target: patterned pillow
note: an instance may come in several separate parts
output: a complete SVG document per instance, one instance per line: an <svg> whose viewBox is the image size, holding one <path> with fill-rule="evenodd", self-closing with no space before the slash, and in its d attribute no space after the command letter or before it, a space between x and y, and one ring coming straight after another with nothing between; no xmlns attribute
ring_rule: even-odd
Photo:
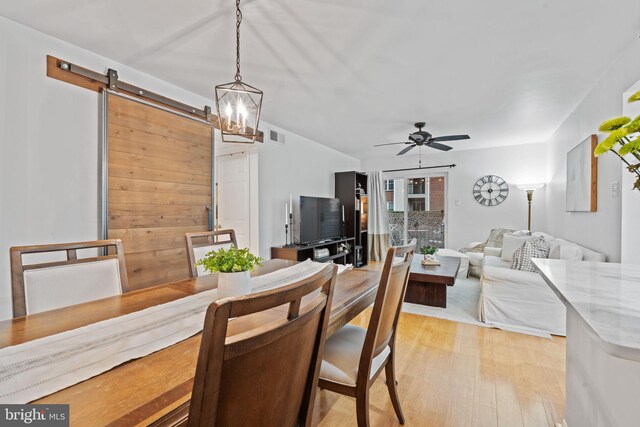
<svg viewBox="0 0 640 427"><path fill-rule="evenodd" d="M460 250L460 252L474 252L483 253L486 246L491 247L501 248L503 243L503 237L505 233L515 232L514 230L503 228L497 228L491 230L489 238L484 242L477 245L471 248L465 248Z"/></svg>
<svg viewBox="0 0 640 427"><path fill-rule="evenodd" d="M527 241L519 248L514 252L512 260L511 269L525 271L533 272L536 271L530 258L548 258L550 249L550 245L546 242L544 238L541 237L533 240Z"/></svg>
<svg viewBox="0 0 640 427"><path fill-rule="evenodd" d="M490 247L501 248L503 245L503 239L505 234L514 232L515 230L503 228L498 228L496 229L492 229L489 237L487 241L487 246Z"/></svg>

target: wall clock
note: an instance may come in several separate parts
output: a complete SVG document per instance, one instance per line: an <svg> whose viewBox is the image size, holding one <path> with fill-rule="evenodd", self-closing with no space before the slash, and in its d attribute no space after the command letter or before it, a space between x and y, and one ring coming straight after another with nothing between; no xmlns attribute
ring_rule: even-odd
<svg viewBox="0 0 640 427"><path fill-rule="evenodd" d="M473 198L479 203L484 206L496 206L503 202L507 197L509 193L509 187L505 180L498 176L492 175L487 175L480 178L473 186Z"/></svg>

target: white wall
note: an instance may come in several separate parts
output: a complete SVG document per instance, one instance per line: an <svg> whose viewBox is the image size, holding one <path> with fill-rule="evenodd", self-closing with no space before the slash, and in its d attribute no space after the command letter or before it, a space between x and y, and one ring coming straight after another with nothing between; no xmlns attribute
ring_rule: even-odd
<svg viewBox="0 0 640 427"><path fill-rule="evenodd" d="M622 174L621 197L621 207L622 211L621 226L621 261L625 263L631 263L640 264L640 253L637 249L640 238L640 228L638 225L638 216L640 212L640 191L633 188L635 183L636 175L629 172L624 168ZM640 90L640 81L638 81L627 91L622 96L623 111L624 115L634 118L640 115L640 102L628 103L627 101L630 96ZM638 162L631 154L626 157L632 165Z"/></svg>
<svg viewBox="0 0 640 427"><path fill-rule="evenodd" d="M96 70L117 69L122 79L187 103L200 106L215 105L212 101L98 55L0 17L0 318L11 317L9 247L22 244L35 244L94 239L98 237L98 95L94 92L46 77L46 55L51 54ZM283 238L266 228L277 226L275 210L290 192L317 195L333 195L333 170L358 169L359 161L297 136L287 133L288 141L284 147L266 143L260 147L260 234L261 254L266 255L271 245L280 243ZM260 127L265 129L270 125L263 123Z"/></svg>
<svg viewBox="0 0 640 427"><path fill-rule="evenodd" d="M501 227L520 229L527 229L527 204L525 192L517 188L515 184L543 182L546 175L546 148L544 144L527 144L514 146L473 150L454 150L440 153L428 148L423 148L423 166L447 164L456 163L456 168L440 170L449 173L447 206L448 216L447 243L448 247L457 249L473 241L485 241L492 228ZM509 184L510 192L506 200L498 206L486 207L477 203L472 196L473 185L480 177L489 174L501 176ZM362 169L367 171L417 167L418 160L416 155L400 157L391 152L388 158L366 159L362 161ZM546 206L543 188L534 193L532 226L533 230L546 230L544 213ZM473 144L471 140L463 143ZM460 204L456 206L456 199Z"/></svg>
<svg viewBox="0 0 640 427"><path fill-rule="evenodd" d="M285 144L268 143L258 146L259 154L259 209L261 217L260 225L260 255L270 259L270 246L285 244L284 215L285 203L289 202L289 194L293 195L295 207L299 196L335 197L334 188L334 172L360 170L360 161L303 137L271 126L275 131L282 131L285 135Z"/></svg>
<svg viewBox="0 0 640 427"><path fill-rule="evenodd" d="M621 161L610 152L598 159L598 207L596 213L574 212L566 212L565 196L566 192L566 153L590 135L598 132L598 125L606 119L622 114L621 94L640 78L640 41L634 40L623 54L609 69L595 86L577 106L548 141L548 188L547 192L548 222L549 233L580 244L606 254L609 261L619 262L621 257L621 196L613 197L612 187L613 183L621 183Z"/></svg>

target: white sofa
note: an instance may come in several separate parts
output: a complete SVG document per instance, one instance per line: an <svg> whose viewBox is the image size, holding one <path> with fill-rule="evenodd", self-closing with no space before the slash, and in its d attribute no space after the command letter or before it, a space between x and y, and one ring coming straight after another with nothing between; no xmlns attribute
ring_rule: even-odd
<svg viewBox="0 0 640 427"><path fill-rule="evenodd" d="M503 329L542 335L550 334L559 335L565 335L566 319L565 307L537 272L520 271L511 269L511 263L501 258L502 249L487 247L482 258L481 292L479 302L479 320L487 324ZM577 247L583 261L593 261L604 262L607 258L602 254L576 244L541 233L533 233L534 237L544 237L552 246L570 245L573 249L571 254L575 261ZM550 254L550 258L564 258L558 254L559 250Z"/></svg>
<svg viewBox="0 0 640 427"><path fill-rule="evenodd" d="M469 275L480 278L482 273L482 265L484 254L480 252L468 252L464 251L465 255L469 258ZM472 242L462 249L460 251L478 246L485 242Z"/></svg>

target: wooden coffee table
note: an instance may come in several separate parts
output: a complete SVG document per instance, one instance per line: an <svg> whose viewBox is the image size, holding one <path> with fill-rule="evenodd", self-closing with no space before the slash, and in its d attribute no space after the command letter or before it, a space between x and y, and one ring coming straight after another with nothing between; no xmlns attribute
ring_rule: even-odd
<svg viewBox="0 0 640 427"><path fill-rule="evenodd" d="M453 286L460 266L460 258L443 256L436 256L440 261L440 266L423 266L421 263L423 256L416 254L413 259L411 267L407 289L404 301L419 304L446 308L446 296L447 286Z"/></svg>

